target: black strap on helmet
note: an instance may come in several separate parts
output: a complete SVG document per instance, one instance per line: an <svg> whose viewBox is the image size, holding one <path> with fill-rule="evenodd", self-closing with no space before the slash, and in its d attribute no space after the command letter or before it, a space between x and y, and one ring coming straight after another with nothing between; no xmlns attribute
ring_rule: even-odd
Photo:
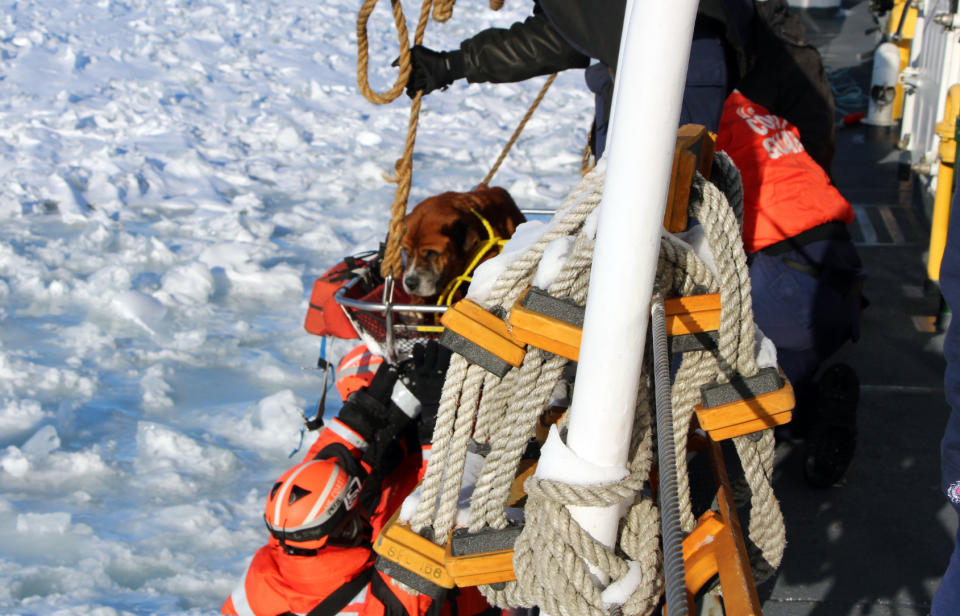
<svg viewBox="0 0 960 616"><path fill-rule="evenodd" d="M314 460L336 459L350 477L356 477L362 482L366 480L368 474L343 443L331 443L319 451L314 458Z"/></svg>

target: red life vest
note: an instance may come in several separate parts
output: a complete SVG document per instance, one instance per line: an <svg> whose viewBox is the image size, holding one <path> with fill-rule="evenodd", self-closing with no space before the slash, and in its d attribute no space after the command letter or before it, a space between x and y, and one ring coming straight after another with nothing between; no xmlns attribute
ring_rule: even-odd
<svg viewBox="0 0 960 616"><path fill-rule="evenodd" d="M346 339L358 338L358 334L343 309L335 300L334 295L357 276L356 271L368 264L366 260L349 257L342 262L329 269L321 277L316 279L313 286L304 325L307 332L321 336L330 336Z"/></svg>
<svg viewBox="0 0 960 616"><path fill-rule="evenodd" d="M808 154L801 143L798 129L782 118L773 114L735 90L726 100L717 136L717 149L725 151L739 168L742 177L744 193L743 238L745 250L751 253L827 222L838 221L848 224L854 220L854 213L850 205L833 185L825 172Z"/></svg>

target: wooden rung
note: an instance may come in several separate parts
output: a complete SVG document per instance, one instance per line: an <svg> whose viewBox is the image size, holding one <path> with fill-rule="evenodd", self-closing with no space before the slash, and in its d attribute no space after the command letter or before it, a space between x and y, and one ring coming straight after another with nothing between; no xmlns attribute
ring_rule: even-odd
<svg viewBox="0 0 960 616"><path fill-rule="evenodd" d="M535 427L535 438L541 445L546 442L551 425L558 424L567 410L567 406L550 406L542 413Z"/></svg>
<svg viewBox="0 0 960 616"><path fill-rule="evenodd" d="M510 334L516 342L527 344L578 362L583 327L578 324L525 307L527 294L519 298L511 310L508 319ZM721 313L720 297L719 293L682 297L674 297L665 299L665 310L667 334L673 336L705 333L719 329ZM554 303L563 301L550 298Z"/></svg>
<svg viewBox="0 0 960 616"><path fill-rule="evenodd" d="M792 420L792 411L784 411L784 412L767 416L739 424L709 431L710 437L719 441L754 433L780 425L784 425Z"/></svg>
<svg viewBox="0 0 960 616"><path fill-rule="evenodd" d="M513 558L514 546L523 529L523 524L508 523L506 527L497 530L488 528L473 534L464 528L454 530L447 545L445 563L449 572L453 575L458 586L471 586L511 581L516 579L513 568Z"/></svg>
<svg viewBox="0 0 960 616"><path fill-rule="evenodd" d="M407 583L419 591L428 594L437 587L444 588L474 586L516 580L513 568L513 545L522 527L511 524L504 530L486 530L477 535L466 533L466 529L453 530L444 545L438 545L413 531L407 523L399 521L399 509L388 521L374 542L373 548L380 558L389 562L391 568L399 567L401 576ZM537 465L536 460L523 460L511 487L508 506L515 506L518 501L526 496L523 486L524 481L535 473Z"/></svg>
<svg viewBox="0 0 960 616"><path fill-rule="evenodd" d="M445 563L447 549L443 546L439 546L411 530L407 524L398 520L399 509L385 525L374 542L373 549L381 557L398 565L409 572L431 584L444 588L452 588L455 584L454 578L447 570Z"/></svg>
<svg viewBox="0 0 960 616"><path fill-rule="evenodd" d="M684 538L682 546L686 584L689 594L694 595L716 575L719 567L716 553L712 546L716 538L725 528L720 516L717 512L711 510L706 512L699 518L693 531Z"/></svg>
<svg viewBox="0 0 960 616"><path fill-rule="evenodd" d="M525 353L525 344L517 340L510 332L506 323L471 300L465 299L458 302L445 311L441 318L441 325L458 334L481 349L492 354L516 368L522 364Z"/></svg>
<svg viewBox="0 0 960 616"><path fill-rule="evenodd" d="M401 567L415 576L412 580L415 586L418 577L430 584L444 588L462 587L516 580L513 568L513 548L460 555L453 555L450 537L443 546L437 545L411 530L407 524L398 520L395 514L383 529L374 544L374 551L382 558Z"/></svg>
<svg viewBox="0 0 960 616"><path fill-rule="evenodd" d="M518 302L511 310L508 320L511 327L512 336L519 341L567 358L574 361L578 361L582 331L580 327L541 313L530 310L524 307Z"/></svg>
<svg viewBox="0 0 960 616"><path fill-rule="evenodd" d="M511 485L507 503L507 506L513 506L519 501L527 496L524 487L524 483L526 479L534 475L538 463L534 460L522 460L519 465L517 475Z"/></svg>
<svg viewBox="0 0 960 616"><path fill-rule="evenodd" d="M516 579L513 567L513 549L460 556L454 556L448 551L445 563L448 571L452 576L458 587L463 587L512 581Z"/></svg>
<svg viewBox="0 0 960 616"><path fill-rule="evenodd" d="M699 424L714 440L718 441L755 432L787 423L791 420L795 401L794 392L789 380L784 378L784 386L780 389L743 400L736 401L709 408L705 408L698 404L695 409Z"/></svg>
<svg viewBox="0 0 960 616"><path fill-rule="evenodd" d="M694 173L698 170L704 177L709 178L715 149L715 136L702 125L687 124L678 129L672 170L663 224L666 229L671 232L683 231L687 225L689 199Z"/></svg>
<svg viewBox="0 0 960 616"><path fill-rule="evenodd" d="M694 597L714 576L719 578L724 609L724 613L746 616L762 616L762 611L739 520L735 507L721 451L717 443L705 435L699 442L699 448L705 449L709 457L715 483L717 508L702 514L694 529L682 542L688 602L692 607Z"/></svg>
<svg viewBox="0 0 960 616"><path fill-rule="evenodd" d="M719 293L697 295L669 297L664 300L665 315L675 315L683 313L689 313L720 310L721 306L721 298Z"/></svg>
<svg viewBox="0 0 960 616"><path fill-rule="evenodd" d="M693 296L667 298L664 303L667 333L673 336L700 333L719 330L721 315L720 293Z"/></svg>

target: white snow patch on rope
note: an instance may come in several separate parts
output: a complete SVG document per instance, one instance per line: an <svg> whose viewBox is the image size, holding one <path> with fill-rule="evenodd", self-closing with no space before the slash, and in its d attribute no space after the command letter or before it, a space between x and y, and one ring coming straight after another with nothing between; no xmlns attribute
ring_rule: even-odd
<svg viewBox="0 0 960 616"><path fill-rule="evenodd" d="M609 584L601 594L601 599L604 605L608 609L617 606L622 605L627 602L643 580L643 574L640 562L633 561L627 561L628 571L625 575Z"/></svg>
<svg viewBox="0 0 960 616"><path fill-rule="evenodd" d="M557 428L554 424L550 429L548 437L541 450L541 455L535 474L538 478L577 485L594 485L618 482L628 475L627 470L622 467L604 467L598 466L582 458L566 446Z"/></svg>
<svg viewBox="0 0 960 616"><path fill-rule="evenodd" d="M529 221L519 225L510 239L503 247L498 255L480 264L475 270L467 294L468 298L483 305L489 297L497 281L515 259L522 255L539 240L542 235L549 229L549 225L541 221Z"/></svg>

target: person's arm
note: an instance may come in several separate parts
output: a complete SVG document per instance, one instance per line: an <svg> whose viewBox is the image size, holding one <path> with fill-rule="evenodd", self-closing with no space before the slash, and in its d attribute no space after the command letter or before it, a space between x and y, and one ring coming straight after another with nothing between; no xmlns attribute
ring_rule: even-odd
<svg viewBox="0 0 960 616"><path fill-rule="evenodd" d="M510 28L490 28L460 43L465 78L471 83L481 82L504 83L521 81L535 76L548 74L572 68L587 68L591 59L572 46L561 36L542 12L537 12L522 22L513 24Z"/></svg>
<svg viewBox="0 0 960 616"><path fill-rule="evenodd" d="M406 92L412 99L419 90L426 94L438 89L444 89L455 81L465 77L471 83L483 82L502 83L521 81L535 76L548 74L571 68L586 68L589 64L589 58L569 44L557 31L538 8L532 16L507 28L490 28L462 42L459 49L450 51L435 51L419 44L411 49L411 73L406 86Z"/></svg>
<svg viewBox="0 0 960 616"><path fill-rule="evenodd" d="M352 393L336 417L330 420L322 429L317 440L307 453L306 459L312 458L329 445L336 444L345 446L355 458L360 459L370 468L377 468L391 446L400 441L399 437L411 422L415 420L421 441L429 443L450 355L448 350L439 346L436 341L415 344L411 358L396 366L386 362L382 363L369 386Z"/></svg>

